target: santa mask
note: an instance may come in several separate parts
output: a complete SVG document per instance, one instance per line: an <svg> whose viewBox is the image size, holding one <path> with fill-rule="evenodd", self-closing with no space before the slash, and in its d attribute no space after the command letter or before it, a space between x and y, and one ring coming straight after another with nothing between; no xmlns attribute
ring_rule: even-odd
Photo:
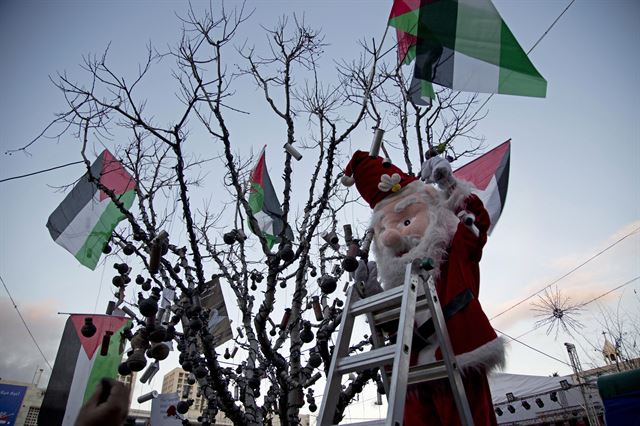
<svg viewBox="0 0 640 426"><path fill-rule="evenodd" d="M372 218L372 225L374 229L374 240L373 249L378 267L378 273L385 288L395 287L403 283L406 264L415 259L430 257L439 265L443 258L459 221L453 212L443 207L439 196L433 187L420 181L415 181L407 186L402 192L389 197L376 205Z"/></svg>
<svg viewBox="0 0 640 426"><path fill-rule="evenodd" d="M364 200L368 202L373 210L372 225L374 229L373 251L378 265L378 273L385 288L402 285L406 264L417 258L431 257L438 266L442 260L459 221L452 211L443 207L443 202L439 193L431 186L404 172L396 166L377 157L370 156L368 152L356 151L345 169L342 181L347 186L355 185Z"/></svg>

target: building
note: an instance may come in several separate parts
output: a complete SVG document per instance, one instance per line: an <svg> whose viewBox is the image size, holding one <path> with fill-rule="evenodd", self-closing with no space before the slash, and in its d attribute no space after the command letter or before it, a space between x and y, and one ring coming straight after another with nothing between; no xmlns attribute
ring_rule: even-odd
<svg viewBox="0 0 640 426"><path fill-rule="evenodd" d="M177 392L180 397L184 399L189 398L194 400L194 404L190 408L186 415L189 420L196 421L206 406L206 402L204 398L198 395L198 385L189 385L187 381L189 374L179 367L176 367L165 375L163 379L162 390L162 394Z"/></svg>
<svg viewBox="0 0 640 426"><path fill-rule="evenodd" d="M44 396L46 390L40 388L33 384L15 381L5 380L0 380L0 395L3 395L0 399L0 415L8 416L15 415L15 426L37 426L37 419ZM3 407L8 390L13 394L15 403L18 408L17 412L10 412L3 414Z"/></svg>
<svg viewBox="0 0 640 426"><path fill-rule="evenodd" d="M198 385L188 385L187 380L189 374L177 366L163 377L162 394L176 392L183 398L192 398L194 402L187 414L188 420L196 421L206 406L206 400L202 397L198 395ZM233 425L233 422L224 416L223 413L219 413L215 420L215 425L226 426ZM310 422L310 418L309 414L300 414L300 421L301 426L309 426ZM279 418L274 417L272 421L274 426L280 426Z"/></svg>

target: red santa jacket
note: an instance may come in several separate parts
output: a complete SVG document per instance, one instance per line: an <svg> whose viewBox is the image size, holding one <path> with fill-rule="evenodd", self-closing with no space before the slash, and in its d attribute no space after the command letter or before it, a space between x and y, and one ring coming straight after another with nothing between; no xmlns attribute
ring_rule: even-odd
<svg viewBox="0 0 640 426"><path fill-rule="evenodd" d="M481 200L475 194L469 194L460 205L453 207L455 212L466 210L476 216L475 226L479 229L479 237L461 222L458 226L449 246L448 255L439 266L440 273L436 283L436 288L442 307L446 306L462 293L470 291L473 297L466 305L446 320L447 327L454 352L461 368L482 367L488 370L504 364L504 342L497 336L481 306L479 299L479 287L480 281L479 262L482 256L482 250L487 240L487 234L490 224L490 218ZM423 346L419 351L412 354L413 362L422 364L442 358L440 350L435 348L432 337L427 347L415 340L422 338L414 334L414 348Z"/></svg>

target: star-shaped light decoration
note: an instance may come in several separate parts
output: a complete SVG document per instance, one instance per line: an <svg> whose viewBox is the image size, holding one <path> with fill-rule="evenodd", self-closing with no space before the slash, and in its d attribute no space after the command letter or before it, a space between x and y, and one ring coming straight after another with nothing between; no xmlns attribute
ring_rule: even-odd
<svg viewBox="0 0 640 426"><path fill-rule="evenodd" d="M537 313L534 315L539 318L535 324L535 328L547 327L546 334L549 335L553 332L555 332L554 338L557 339L559 331L561 330L572 336L572 332L577 332L585 326L576 318L583 310L581 304L573 304L570 298L561 293L557 286L553 289L546 289L543 295L539 295L537 301L532 303L532 310Z"/></svg>

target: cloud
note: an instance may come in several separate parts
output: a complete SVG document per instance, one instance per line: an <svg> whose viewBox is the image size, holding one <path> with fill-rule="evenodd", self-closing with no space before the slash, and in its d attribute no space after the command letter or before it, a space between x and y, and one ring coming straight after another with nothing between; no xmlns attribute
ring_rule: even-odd
<svg viewBox="0 0 640 426"><path fill-rule="evenodd" d="M31 383L38 368L44 369L39 385L45 387L51 372L42 356L33 342L10 300L6 298L0 298L0 342L0 378ZM21 313L48 361L53 366L60 339L63 331L66 316L57 315L58 300L43 300L36 303L18 303L18 307Z"/></svg>
<svg viewBox="0 0 640 426"><path fill-rule="evenodd" d="M605 294L618 286L640 275L640 265L637 261L640 254L640 232L631 233L640 228L640 221L635 221L626 225L598 244L575 253L554 259L540 269L549 271L542 277L533 278L510 299L498 304L494 304L487 311L489 318L500 315L491 322L498 329L506 331L518 324L522 327L526 321L529 329L533 328L535 321L540 319L532 309L532 303L540 302L540 296L544 296L544 291L514 307L513 306L557 280L557 284L552 285L549 290L558 289L563 298L568 298L571 305L583 304L599 297L596 302L589 303L578 317L581 321L589 316L597 316L598 307L620 300L622 289ZM629 235L617 245L565 277L564 275L604 249L627 235ZM640 281L635 281L626 288L636 287Z"/></svg>

